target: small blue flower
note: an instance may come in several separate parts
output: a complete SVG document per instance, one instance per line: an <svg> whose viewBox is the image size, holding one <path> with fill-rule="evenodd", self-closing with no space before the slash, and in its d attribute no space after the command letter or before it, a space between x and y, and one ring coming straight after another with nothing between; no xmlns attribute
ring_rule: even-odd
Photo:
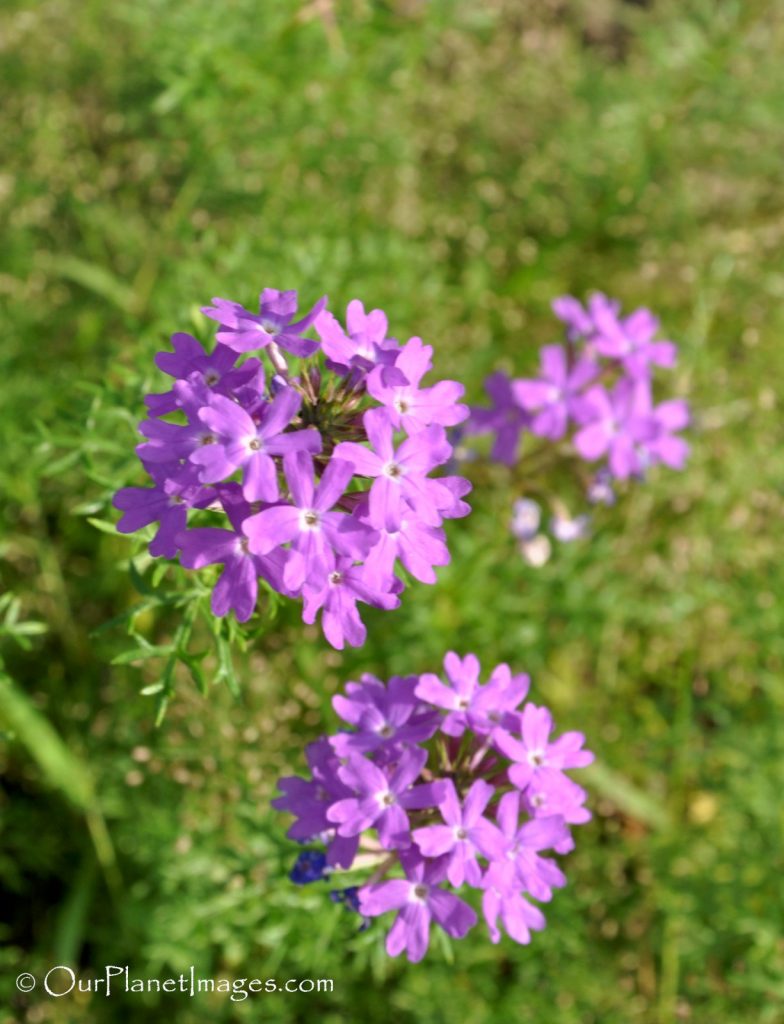
<svg viewBox="0 0 784 1024"><path fill-rule="evenodd" d="M292 870L289 875L292 882L299 885L303 885L322 880L329 871L325 854L321 851L309 850L299 854Z"/></svg>
<svg viewBox="0 0 784 1024"><path fill-rule="evenodd" d="M331 890L329 894L331 900L336 903L343 903L347 910L359 913L359 890L357 886L353 886L342 889ZM370 928L371 919L364 916L358 932L362 932Z"/></svg>

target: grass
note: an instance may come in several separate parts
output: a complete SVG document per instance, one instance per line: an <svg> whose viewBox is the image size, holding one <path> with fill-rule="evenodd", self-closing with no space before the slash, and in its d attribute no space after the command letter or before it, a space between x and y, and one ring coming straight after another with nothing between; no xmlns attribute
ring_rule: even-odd
<svg viewBox="0 0 784 1024"><path fill-rule="evenodd" d="M33 7L9 0L1 15L0 318L0 586L9 596L0 608L3 915L0 1000L9 1021L207 1020L473 1022L518 1020L551 1024L777 1024L784 999L781 876L784 841L778 786L784 768L780 530L784 460L776 383L782 373L784 205L781 196L784 12L775 2L465 2L205 3L45 0ZM235 656L239 698L221 681L202 696L188 675L175 674L176 697L156 730L154 698L139 695L160 675L161 663L112 664L129 645L122 625L97 630L141 601L128 576L131 542L93 528L114 488L135 479L132 452L143 390L158 388L151 358L171 331L199 325L197 307L215 294L250 300L262 283L299 287L306 301L327 290L336 308L356 295L387 310L397 336L417 333L435 345L438 369L467 382L472 402L491 368L527 371L555 330L548 304L556 294L600 289L658 312L683 353L674 388L696 409L692 463L684 474L659 474L604 517L590 543L561 548L541 571L519 562L504 528L511 500L526 484L495 473L474 497L475 513L449 530L453 559L436 588L412 587L394 618L370 614L367 646L339 656L284 608L261 644ZM293 853L268 802L278 775L300 768L302 744L332 724L329 695L362 669L385 675L433 668L450 646L532 672L535 695L551 704L562 728L583 728L600 760L590 779L595 817L566 863L571 884L547 909L548 929L529 947L491 946L480 930L450 950L436 946L422 966L385 960L377 928L356 938L353 921L320 892L294 892L284 878ZM87 973L125 962L138 977L175 974L192 964L206 976L335 978L334 994L249 1000L19 995L13 978L65 961ZM134 620L142 637L165 645L178 624L175 611L154 604Z"/></svg>

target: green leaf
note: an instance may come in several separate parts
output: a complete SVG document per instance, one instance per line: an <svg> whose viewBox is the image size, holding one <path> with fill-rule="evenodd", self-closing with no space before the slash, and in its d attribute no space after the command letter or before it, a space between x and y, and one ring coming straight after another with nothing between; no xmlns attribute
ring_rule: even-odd
<svg viewBox="0 0 784 1024"><path fill-rule="evenodd" d="M111 663L114 665L125 665L160 657L165 657L173 652L173 645L163 645L159 646L149 645L142 645L122 652L114 657Z"/></svg>

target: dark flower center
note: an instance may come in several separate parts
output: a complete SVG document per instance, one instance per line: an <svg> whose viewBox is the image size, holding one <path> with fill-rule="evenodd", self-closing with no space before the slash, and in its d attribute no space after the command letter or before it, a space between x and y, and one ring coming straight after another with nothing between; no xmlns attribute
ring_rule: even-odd
<svg viewBox="0 0 784 1024"><path fill-rule="evenodd" d="M215 443L216 439L214 435L208 433L200 435L199 439L199 443L203 446L209 445Z"/></svg>
<svg viewBox="0 0 784 1024"><path fill-rule="evenodd" d="M338 585L342 583L343 579L343 574L337 571L332 571L334 572L330 573L328 578L330 583L334 585Z"/></svg>
<svg viewBox="0 0 784 1024"><path fill-rule="evenodd" d="M306 526L311 527L317 525L319 521L319 517L317 512L313 510L309 510L303 513L303 520Z"/></svg>
<svg viewBox="0 0 784 1024"><path fill-rule="evenodd" d="M248 446L251 450L255 451L259 451L262 446L261 441L257 438L255 438L250 441Z"/></svg>
<svg viewBox="0 0 784 1024"><path fill-rule="evenodd" d="M429 890L427 885L420 884L415 886L414 890L414 894L417 899L424 901L426 898Z"/></svg>

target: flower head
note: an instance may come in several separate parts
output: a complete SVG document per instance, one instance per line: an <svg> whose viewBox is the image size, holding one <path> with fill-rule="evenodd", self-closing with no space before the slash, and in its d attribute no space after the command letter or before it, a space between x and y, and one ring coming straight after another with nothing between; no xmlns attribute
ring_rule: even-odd
<svg viewBox="0 0 784 1024"><path fill-rule="evenodd" d="M346 694L334 697L333 706L347 726L309 750L314 782L295 778L281 779L283 794L274 804L299 816L288 835L305 840L321 829L328 847L325 862L303 867L307 877L338 862L332 851L339 842L354 844L340 863L371 874L356 890L356 906L367 922L388 912L397 912L386 939L387 952L393 957L404 951L412 962L425 956L433 922L459 939L477 922L476 914L459 894L469 887L482 894L482 906L493 943L501 940L500 923L514 940L528 943L531 931L544 928L544 916L528 899L548 901L565 882L563 870L548 853L568 853L574 845L569 825L588 821L584 792L565 774L571 767L588 763L592 757L570 733L550 742L551 720L546 709L524 704L529 678L500 664L490 674L490 682L480 685L481 667L473 654L461 658L451 651L444 659L452 689L430 676L395 677L387 684L369 675L346 685ZM548 764L519 779L521 744L537 741ZM454 709L454 693L466 695L465 707ZM331 788L321 780L332 771ZM522 729L521 741L511 735Z"/></svg>
<svg viewBox="0 0 784 1024"><path fill-rule="evenodd" d="M196 570L215 563L224 566L211 599L216 616L232 611L244 623L254 612L261 579L284 596L302 601L303 621L313 624L320 610L324 636L332 646L361 645L367 634L356 607L359 602L390 610L398 606L404 586L399 566L420 582L436 583L436 568L450 561L443 521L468 515L469 482L458 476L434 476L454 453L444 428L465 417L461 384L443 380L422 388L422 376L432 368L433 349L414 337L403 348L387 334L387 317L381 310L366 311L359 299L349 302L345 332L320 299L305 317L297 315L297 292L263 289L258 314L231 300L218 298L202 311L219 325L213 351L187 333L172 335L173 351L159 352L155 363L174 380L171 390L147 396L148 417L138 427L145 440L135 449L154 486L121 488L113 500L123 514L117 528L128 533L158 522L150 552ZM305 337L312 324L321 340ZM306 362L289 367L287 355Z"/></svg>

